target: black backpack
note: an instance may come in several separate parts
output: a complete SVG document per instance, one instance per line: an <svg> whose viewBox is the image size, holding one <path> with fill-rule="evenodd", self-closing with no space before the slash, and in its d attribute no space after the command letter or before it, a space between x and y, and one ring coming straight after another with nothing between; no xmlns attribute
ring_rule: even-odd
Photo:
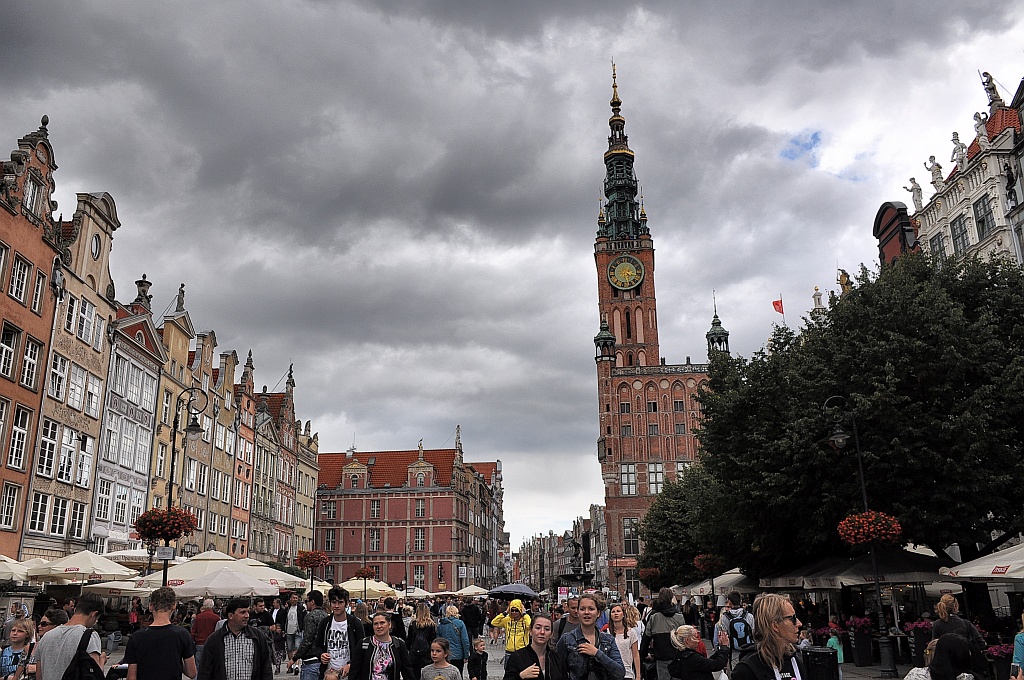
<svg viewBox="0 0 1024 680"><path fill-rule="evenodd" d="M421 628L417 626L410 647L410 652L414 655L422 657L430 655L430 640L426 629Z"/></svg>
<svg viewBox="0 0 1024 680"><path fill-rule="evenodd" d="M105 676L103 669L91 656L86 650L90 640L95 631L88 627L83 634L75 654L63 675L61 680L104 680Z"/></svg>
<svg viewBox="0 0 1024 680"><path fill-rule="evenodd" d="M727 626L732 648L742 650L753 644L752 631L745 615L745 611L734 619L729 613L726 613L727 621Z"/></svg>

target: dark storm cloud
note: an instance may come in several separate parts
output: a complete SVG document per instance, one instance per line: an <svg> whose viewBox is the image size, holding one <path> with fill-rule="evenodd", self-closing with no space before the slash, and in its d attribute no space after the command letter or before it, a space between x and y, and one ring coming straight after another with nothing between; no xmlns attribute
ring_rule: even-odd
<svg viewBox="0 0 1024 680"><path fill-rule="evenodd" d="M459 423L469 459L504 459L507 512L515 539L565 520L600 499L592 338L598 329L592 247L606 144L611 57L617 58L624 116L658 251L657 277L662 349L669 362L703 361L713 288L735 352L751 354L778 321L769 300L784 291L790 324L808 306L813 285L830 286L837 262L850 269L874 257L869 225L879 202L893 198L891 147L907 143L908 135L892 135L893 120L946 119L936 94L953 78L973 79L976 63L964 64L963 45L1004 44L1013 27L1008 3L720 3L547 3L523 2L315 3L15 3L5 7L0 138L10 148L47 113L56 157L59 209L70 216L76 191L110 191L124 225L115 236L112 266L121 299L130 301L137 276L148 273L158 316L183 280L195 327L216 330L220 351L253 349L257 384L279 389L294 362L299 416L320 432L321 450L376 449L448 444ZM565 501L565 518L542 513L553 495ZM820 139L806 155L793 153L793 140Z"/></svg>

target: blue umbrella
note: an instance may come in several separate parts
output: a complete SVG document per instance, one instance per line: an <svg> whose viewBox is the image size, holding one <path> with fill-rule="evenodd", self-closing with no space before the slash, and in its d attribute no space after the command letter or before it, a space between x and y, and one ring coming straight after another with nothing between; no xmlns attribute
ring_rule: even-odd
<svg viewBox="0 0 1024 680"><path fill-rule="evenodd" d="M489 596L501 599L533 598L539 596L536 592L528 586L518 583L511 583L491 589L488 593Z"/></svg>

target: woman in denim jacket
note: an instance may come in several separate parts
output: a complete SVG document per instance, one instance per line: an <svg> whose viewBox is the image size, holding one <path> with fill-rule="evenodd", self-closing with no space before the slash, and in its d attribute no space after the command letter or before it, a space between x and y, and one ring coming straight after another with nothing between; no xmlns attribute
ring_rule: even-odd
<svg viewBox="0 0 1024 680"><path fill-rule="evenodd" d="M597 629L596 622L605 603L595 595L590 593L580 596L578 611L580 627L564 634L559 640L556 649L556 654L567 673L568 680L624 680L625 671L618 648L612 636Z"/></svg>

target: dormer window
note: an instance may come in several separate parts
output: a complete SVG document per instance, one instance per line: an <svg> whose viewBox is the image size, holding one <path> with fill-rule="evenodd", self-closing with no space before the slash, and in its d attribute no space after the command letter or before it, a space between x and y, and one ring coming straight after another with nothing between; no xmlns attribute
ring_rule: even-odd
<svg viewBox="0 0 1024 680"><path fill-rule="evenodd" d="M350 479L350 488L355 489L359 488L359 479L357 475L352 475Z"/></svg>
<svg viewBox="0 0 1024 680"><path fill-rule="evenodd" d="M425 487L425 476L422 472L417 474L416 479L416 487Z"/></svg>

